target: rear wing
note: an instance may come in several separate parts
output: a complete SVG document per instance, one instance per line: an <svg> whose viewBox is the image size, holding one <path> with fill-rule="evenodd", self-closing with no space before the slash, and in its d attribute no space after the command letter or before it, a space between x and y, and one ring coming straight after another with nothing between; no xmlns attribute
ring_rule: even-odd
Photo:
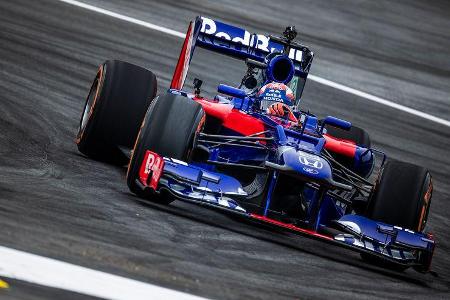
<svg viewBox="0 0 450 300"><path fill-rule="evenodd" d="M230 25L204 17L198 17L190 23L187 32L171 84L171 88L181 90L184 84L189 66L191 60L196 46L243 60L247 59L251 59L262 62L267 54L274 52L284 52L284 44L277 39L267 36L259 34L251 33L241 28ZM302 92L313 58L313 54L307 47L297 43L290 46L289 56L294 63L295 69L295 74L302 81L297 84L297 91Z"/></svg>

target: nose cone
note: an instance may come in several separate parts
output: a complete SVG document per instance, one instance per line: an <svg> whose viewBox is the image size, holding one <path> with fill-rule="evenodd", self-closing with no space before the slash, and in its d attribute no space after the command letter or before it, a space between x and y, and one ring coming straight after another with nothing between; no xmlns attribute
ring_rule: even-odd
<svg viewBox="0 0 450 300"><path fill-rule="evenodd" d="M328 181L332 179L332 172L330 164L324 159L316 155L311 154L303 151L297 151L293 148L282 153L282 158L287 166L296 171L299 175L319 181Z"/></svg>

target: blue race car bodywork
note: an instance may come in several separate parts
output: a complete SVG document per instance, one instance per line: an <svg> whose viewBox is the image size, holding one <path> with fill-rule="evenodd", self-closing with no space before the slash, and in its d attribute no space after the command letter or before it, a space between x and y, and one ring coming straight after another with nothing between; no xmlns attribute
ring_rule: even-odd
<svg viewBox="0 0 450 300"><path fill-rule="evenodd" d="M190 61L196 46L212 50L241 59L246 59L250 65L265 64L266 72L265 83L273 79L275 62L266 60L269 53L280 52L280 59L289 60L292 66L285 75L295 93L295 98L300 99L314 54L307 47L290 40L250 33L242 29L206 18L200 17L190 24L170 88L169 93L186 97L201 104L206 114L206 129L199 133L196 140L196 150L202 158L186 162L163 156L149 150L142 161L139 176L139 184L143 190L150 190L156 193L168 192L179 199L232 212L255 221L275 226L379 257L398 265L411 266L424 273L429 270L435 243L431 235L372 220L365 216L355 203L370 201L385 160L384 153L327 134L325 124L348 130L352 126L349 122L333 117L320 120L314 115L297 109L295 113L301 122L295 124L283 118L271 116L254 108L257 101L256 96L242 87L236 88L220 85L217 91L228 96L209 99L182 91ZM293 209L291 198L297 196ZM336 158L345 156L345 162Z"/></svg>

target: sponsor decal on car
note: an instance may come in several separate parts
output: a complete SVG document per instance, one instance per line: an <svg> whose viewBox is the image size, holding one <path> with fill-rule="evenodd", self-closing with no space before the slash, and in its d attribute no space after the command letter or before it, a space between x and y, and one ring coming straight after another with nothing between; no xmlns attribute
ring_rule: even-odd
<svg viewBox="0 0 450 300"><path fill-rule="evenodd" d="M144 185L156 190L164 168L164 159L159 155L155 153L150 151L146 151L141 168L139 174L140 180Z"/></svg>
<svg viewBox="0 0 450 300"><path fill-rule="evenodd" d="M308 168L319 169L319 170L323 168L323 162L315 156L301 153L299 155L299 159L300 163L308 167Z"/></svg>
<svg viewBox="0 0 450 300"><path fill-rule="evenodd" d="M209 36L213 36L224 40L243 45L247 47L254 46L258 49L265 52L270 52L281 51L283 46L271 42L269 37L261 34L252 34L245 30L217 22L209 18L201 17L202 21L200 32L204 34ZM300 62L302 62L303 55L303 51L298 49L290 48L289 58L293 60ZM224 27L223 26L231 27L226 31L218 31ZM220 46L224 46L221 42Z"/></svg>
<svg viewBox="0 0 450 300"><path fill-rule="evenodd" d="M320 172L315 169L307 167L303 167L303 170L308 173L316 175L319 174L319 173Z"/></svg>

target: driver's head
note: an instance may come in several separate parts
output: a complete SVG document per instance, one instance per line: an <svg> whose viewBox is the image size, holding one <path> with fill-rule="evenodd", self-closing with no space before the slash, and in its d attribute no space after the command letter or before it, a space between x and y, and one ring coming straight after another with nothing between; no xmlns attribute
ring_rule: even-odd
<svg viewBox="0 0 450 300"><path fill-rule="evenodd" d="M295 103L295 98L293 93L291 89L286 85L282 83L273 82L265 85L258 91L257 96L260 101L260 108L265 111L270 105L277 102L286 104L291 108Z"/></svg>

